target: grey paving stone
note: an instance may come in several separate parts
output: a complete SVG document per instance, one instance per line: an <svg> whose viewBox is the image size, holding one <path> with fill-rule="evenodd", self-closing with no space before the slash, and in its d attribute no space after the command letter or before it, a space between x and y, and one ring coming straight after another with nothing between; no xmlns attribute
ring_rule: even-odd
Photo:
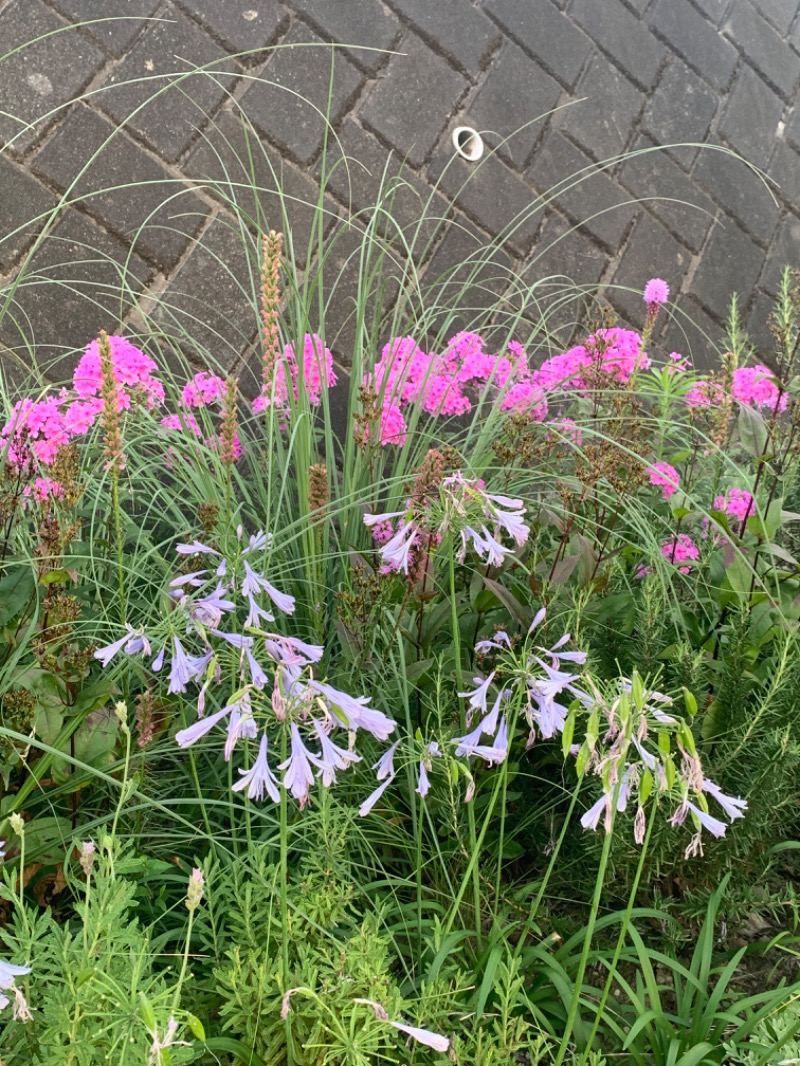
<svg viewBox="0 0 800 1066"><path fill-rule="evenodd" d="M641 213L637 219L606 294L613 307L638 329L643 328L646 309L642 296L644 288L650 278L659 277L666 280L672 292L678 292L690 262L691 252L679 242L657 221L646 213Z"/></svg>
<svg viewBox="0 0 800 1066"><path fill-rule="evenodd" d="M720 354L724 349L724 329L719 323L709 316L700 304L690 295L678 297L669 309L669 316L666 320L664 329L658 338L659 351L665 354L676 352L689 357L698 370L719 369Z"/></svg>
<svg viewBox="0 0 800 1066"><path fill-rule="evenodd" d="M665 38L676 52L691 66L717 89L723 89L729 82L737 60L737 50L686 0L657 0L654 6L648 13L647 19L656 32Z"/></svg>
<svg viewBox="0 0 800 1066"><path fill-rule="evenodd" d="M662 75L654 92L650 97L642 119L642 126L659 144L676 146L686 143L702 143L705 139L717 107L717 97L706 82L692 71L678 58L672 58ZM697 149L688 147L672 147L669 151L680 163L688 168L696 156Z"/></svg>
<svg viewBox="0 0 800 1066"><path fill-rule="evenodd" d="M769 328L769 318L774 309L775 303L774 298L771 294L757 290L752 296L749 310L744 323L749 338L754 348L753 359L768 365L774 361L775 355L775 340Z"/></svg>
<svg viewBox="0 0 800 1066"><path fill-rule="evenodd" d="M361 76L343 54L324 42L320 36L297 21L289 33L242 97L240 104L243 113L275 143L301 164L308 164L322 147L326 129L326 118L332 125L337 122L361 84ZM331 62L334 70L333 88L329 101Z"/></svg>
<svg viewBox="0 0 800 1066"><path fill-rule="evenodd" d="M370 71L377 69L387 59L385 51L393 47L400 35L401 28L397 19L372 0L349 0L345 3L338 3L327 0L292 0L292 7L315 22L317 26L335 41L345 45L362 46L343 50L349 59Z"/></svg>
<svg viewBox="0 0 800 1066"><path fill-rule="evenodd" d="M281 29L288 21L288 12L280 5L274 2L264 3L258 0L190 0L177 0L186 14L196 19L214 35L227 48L235 52L258 50L254 55L242 58L249 62L258 57L265 46L271 44Z"/></svg>
<svg viewBox="0 0 800 1066"><path fill-rule="evenodd" d="M796 215L789 213L781 222L771 246L769 255L759 280L759 287L774 296L778 293L784 268L788 265L794 269L800 268L800 220Z"/></svg>
<svg viewBox="0 0 800 1066"><path fill-rule="evenodd" d="M557 212L549 210L543 224L533 253L524 264L520 274L527 282L535 278L566 278L580 286L592 286L598 283L608 261L608 257L576 230L575 226Z"/></svg>
<svg viewBox="0 0 800 1066"><path fill-rule="evenodd" d="M701 152L693 174L723 207L731 214L761 243L768 242L774 231L778 221L779 207L774 198L763 182L746 164L724 152L709 149Z"/></svg>
<svg viewBox="0 0 800 1066"><path fill-rule="evenodd" d="M765 168L766 172L778 185L778 189L773 188L773 192L791 205L797 204L800 199L800 155L782 139L776 139L770 159Z"/></svg>
<svg viewBox="0 0 800 1066"><path fill-rule="evenodd" d="M792 24L796 22L798 11L797 0L755 0L756 5L764 16L774 24L781 33L788 34Z"/></svg>
<svg viewBox="0 0 800 1066"><path fill-rule="evenodd" d="M601 55L595 55L580 78L575 91L577 102L559 112L553 121L562 131L567 133L597 160L606 160L621 153L627 144L644 100L639 89Z"/></svg>
<svg viewBox="0 0 800 1066"><path fill-rule="evenodd" d="M279 229L290 235L297 259L304 260L310 242L319 189L317 184L305 173L282 158L279 150L266 143L238 111L223 110L204 133L184 164L183 171L198 182L209 181L208 191L217 196L232 210L241 214L249 226L261 233L269 229ZM335 207L332 203L327 205L332 217L324 222L326 229L331 223Z"/></svg>
<svg viewBox="0 0 800 1066"><path fill-rule="evenodd" d="M715 26L720 27L730 8L732 0L691 0L694 5L706 19L713 23Z"/></svg>
<svg viewBox="0 0 800 1066"><path fill-rule="evenodd" d="M492 336L490 328L491 312L495 310L500 298L513 280L513 262L502 248L487 249L487 238L462 216L457 216L450 226L425 271L423 279L424 305L427 310L437 307L440 313L427 339L432 348L445 342L459 330L472 328L489 341Z"/></svg>
<svg viewBox="0 0 800 1066"><path fill-rule="evenodd" d="M321 271L321 280L325 301L324 321L320 324L312 321L312 327L324 337L338 364L348 368L352 366L356 347L360 350L365 361L380 356L380 348L388 338L390 316L400 290L399 279L402 269L390 255L383 259L378 277L360 275L362 252L365 239L363 228L359 225L342 224L335 229L328 239L328 252ZM362 333L358 332L356 301L357 296L366 302L367 314ZM373 245L372 267L377 268L377 250Z"/></svg>
<svg viewBox="0 0 800 1066"><path fill-rule="evenodd" d="M415 248L416 255L423 254L427 242L440 233L448 208L447 202L437 194L431 199L431 186L403 164L398 154L386 149L375 136L363 129L350 117L343 122L336 141L331 146L328 161L328 188L344 206L349 214L361 213L362 223L366 224L372 218L372 209L380 202L382 210L391 216L392 221L378 226L378 230L390 243L397 244L397 226L403 231L405 240L412 240L423 217L425 221L419 228Z"/></svg>
<svg viewBox="0 0 800 1066"><path fill-rule="evenodd" d="M604 0L601 5L592 0L575 0L568 11L600 47L614 58L630 77L645 88L649 88L656 80L661 59L664 53L663 47L644 24L617 0Z"/></svg>
<svg viewBox="0 0 800 1066"><path fill-rule="evenodd" d="M67 24L37 0L16 0L0 11L0 48L4 57L0 67L0 144L14 141L9 150L20 155L57 119L63 117L62 108L85 88L104 61L102 53L75 30L66 29ZM56 114L45 118L53 110Z"/></svg>
<svg viewBox="0 0 800 1066"><path fill-rule="evenodd" d="M733 220L727 218L713 226L709 240L692 282L692 292L708 311L724 321L727 317L732 291L736 291L746 299L756 282L763 266L765 254Z"/></svg>
<svg viewBox="0 0 800 1066"><path fill-rule="evenodd" d="M63 192L70 186L69 200L77 200L92 214L121 236L134 241L135 250L166 273L176 264L191 238L200 228L207 213L206 205L181 183L172 179L168 171L114 125L83 105L78 105L33 162L33 170Z"/></svg>
<svg viewBox="0 0 800 1066"><path fill-rule="evenodd" d="M541 118L554 108L561 94L561 87L553 78L511 41L507 41L493 63L481 87L466 109L471 125L482 131L491 131L505 141L499 148L499 153L518 167L524 166L536 141L540 136L547 118ZM498 137L491 143L498 144Z"/></svg>
<svg viewBox="0 0 800 1066"><path fill-rule="evenodd" d="M652 147L652 142L640 140L633 146L638 154L632 154L620 168L618 179L635 197L644 199L647 210L658 217L661 222L693 252L699 252L717 210L716 205L670 158L663 149L645 150Z"/></svg>
<svg viewBox="0 0 800 1066"><path fill-rule="evenodd" d="M151 318L164 332L205 365L210 359L227 369L236 366L258 330L256 252L251 242L246 243L237 226L218 217L201 236L192 251L159 299Z"/></svg>
<svg viewBox="0 0 800 1066"><path fill-rule="evenodd" d="M143 291L151 273L139 257L131 255L121 242L105 233L75 211L68 213L36 251L16 292L13 308L0 325L0 342L30 361L26 351L26 342L32 345L39 366L55 380L62 380L72 374L78 352L96 336L102 327L112 333L135 297Z"/></svg>
<svg viewBox="0 0 800 1066"><path fill-rule="evenodd" d="M362 120L416 166L421 165L440 136L456 103L467 88L468 82L413 34L407 34L397 47L404 54L394 56L366 98L360 110Z"/></svg>
<svg viewBox="0 0 800 1066"><path fill-rule="evenodd" d="M786 119L783 135L791 144L800 149L800 105L796 104Z"/></svg>
<svg viewBox="0 0 800 1066"><path fill-rule="evenodd" d="M800 73L800 58L788 45L783 34L779 33L762 18L747 0L734 0L734 5L723 25L724 33L742 49L743 54L776 89L784 94L790 93Z"/></svg>
<svg viewBox="0 0 800 1066"><path fill-rule="evenodd" d="M434 158L429 173L439 181L440 186L468 216L490 233L500 236L517 252L524 255L528 252L541 222L541 210L536 210L537 197L533 191L494 154L489 154L477 165L469 163L450 151L443 150Z"/></svg>
<svg viewBox="0 0 800 1066"><path fill-rule="evenodd" d="M767 158L773 146L783 111L783 103L763 79L748 67L742 67L737 75L736 80L730 93L717 132L749 161L759 164Z"/></svg>
<svg viewBox="0 0 800 1066"><path fill-rule="evenodd" d="M193 23L176 9L171 9L169 21L151 23L106 82L107 89L95 97L96 103L118 123L130 118L126 125L143 138L168 162L175 162L225 95L226 89L232 85L232 77L224 72L232 70L231 61L219 63L227 54ZM171 85L174 77L211 63L213 76L195 72Z"/></svg>
<svg viewBox="0 0 800 1066"><path fill-rule="evenodd" d="M0 271L6 272L14 265L46 222L46 218L38 217L55 207L56 199L50 191L34 180L22 169L16 166L8 159L0 156L0 256Z"/></svg>
<svg viewBox="0 0 800 1066"><path fill-rule="evenodd" d="M161 0L137 0L134 6L130 0L102 0L102 4L94 0L52 0L53 5L73 23L83 23L85 31L113 55L119 57L128 49L135 38L142 30L148 18L154 15Z"/></svg>
<svg viewBox="0 0 800 1066"><path fill-rule="evenodd" d="M540 63L568 88L572 87L592 49L591 41L564 14L553 7L549 0L537 0L535 18L531 17L531 0L485 0L484 9Z"/></svg>
<svg viewBox="0 0 800 1066"><path fill-rule="evenodd" d="M629 203L630 197L611 180L607 173L594 170L591 160L556 132L552 132L544 142L526 176L547 199L581 225L584 231L600 240L616 254L634 211Z"/></svg>
<svg viewBox="0 0 800 1066"><path fill-rule="evenodd" d="M426 0L389 0L391 6L405 18L412 23L421 36L444 52L465 70L474 75L480 71L486 58L501 36L495 24L481 12L460 0L436 0L435 4Z"/></svg>

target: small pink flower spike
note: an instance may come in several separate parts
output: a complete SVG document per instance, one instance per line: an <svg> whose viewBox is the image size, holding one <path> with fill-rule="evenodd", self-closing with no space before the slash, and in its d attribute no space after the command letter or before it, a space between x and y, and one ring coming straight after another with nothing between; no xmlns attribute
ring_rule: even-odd
<svg viewBox="0 0 800 1066"><path fill-rule="evenodd" d="M660 305L666 303L669 297L670 290L668 284L663 280L659 278L654 278L648 281L644 291L644 301L648 306L653 304Z"/></svg>

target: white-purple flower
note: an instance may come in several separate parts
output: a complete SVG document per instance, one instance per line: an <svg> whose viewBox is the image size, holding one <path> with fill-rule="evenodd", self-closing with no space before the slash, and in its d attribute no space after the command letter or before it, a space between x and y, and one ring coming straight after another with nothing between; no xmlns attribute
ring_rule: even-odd
<svg viewBox="0 0 800 1066"><path fill-rule="evenodd" d="M482 716L486 714L487 710L487 700L490 687L497 671L492 671L486 679L482 680L478 677L472 678L476 687L473 691L459 692L458 696L464 698L468 698L469 705L475 710L479 711Z"/></svg>
<svg viewBox="0 0 800 1066"><path fill-rule="evenodd" d="M416 542L417 536L417 527L411 520L402 525L387 543L382 546L380 553L384 564L394 569L401 570L407 574L410 558L410 554Z"/></svg>
<svg viewBox="0 0 800 1066"><path fill-rule="evenodd" d="M379 782L388 777L394 778L395 774L394 757L400 741L398 740L385 752L373 766L372 769L376 770L376 777Z"/></svg>
<svg viewBox="0 0 800 1066"><path fill-rule="evenodd" d="M228 705L208 717L200 718L190 726L176 733L175 739L180 748L186 748L191 746L208 733L219 722L231 713L234 705Z"/></svg>
<svg viewBox="0 0 800 1066"><path fill-rule="evenodd" d="M320 756L310 756L313 763L318 767L323 786L328 787L336 782L336 770L346 770L351 764L361 761L361 757L356 753L343 748L334 743L320 722L315 719L312 723L319 741L321 752Z"/></svg>
<svg viewBox="0 0 800 1066"><path fill-rule="evenodd" d="M0 959L0 990L7 991L14 988L14 978L31 974L31 968L27 966L21 966L9 963ZM0 994L0 1010L8 1006L10 1002L9 998L4 995Z"/></svg>
<svg viewBox="0 0 800 1066"><path fill-rule="evenodd" d="M353 697L336 689L332 686L314 679L309 682L310 687L325 699L333 710L335 719L339 717L334 713L338 710L345 720L347 728L354 730L362 728L380 740L387 740L397 724L382 712L368 706L369 697Z"/></svg>
<svg viewBox="0 0 800 1066"><path fill-rule="evenodd" d="M288 759L279 765L278 769L285 771L282 782L284 788L288 790L300 803L301 807L305 806L312 786L314 782L314 776L309 752L304 745L297 724L292 722L290 727L291 743L291 753Z"/></svg>
<svg viewBox="0 0 800 1066"><path fill-rule="evenodd" d="M370 812L386 790L391 785L394 780L394 773L386 778L370 795L361 805L359 809L359 816L364 817Z"/></svg>
<svg viewBox="0 0 800 1066"><path fill-rule="evenodd" d="M246 789L248 798L257 801L262 801L265 791L276 804L280 799L278 783L268 764L267 753L268 741L265 733L261 738L257 757L252 767L248 770L238 770L242 778L232 786L232 791L242 791Z"/></svg>
<svg viewBox="0 0 800 1066"><path fill-rule="evenodd" d="M744 813L747 809L748 805L746 801L738 797L732 797L727 795L722 792L717 784L705 777L702 786L703 790L713 797L723 809L730 821L744 817Z"/></svg>

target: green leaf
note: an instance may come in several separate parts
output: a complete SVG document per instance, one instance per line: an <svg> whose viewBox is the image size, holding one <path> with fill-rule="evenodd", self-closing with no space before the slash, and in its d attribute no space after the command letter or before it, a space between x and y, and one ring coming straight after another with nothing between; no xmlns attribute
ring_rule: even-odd
<svg viewBox="0 0 800 1066"><path fill-rule="evenodd" d="M28 564L14 564L12 569L0 579L0 626L6 625L14 618L18 616L30 600L35 590L35 584L34 575Z"/></svg>
<svg viewBox="0 0 800 1066"><path fill-rule="evenodd" d="M487 577L483 577L484 584L507 609L514 619L523 626L529 625L531 621L531 614L530 609L520 604L510 591L505 588L502 584Z"/></svg>
<svg viewBox="0 0 800 1066"><path fill-rule="evenodd" d="M205 1041L205 1030L200 1020L194 1014L188 1014L187 1019L187 1023L191 1032L197 1040Z"/></svg>
<svg viewBox="0 0 800 1066"><path fill-rule="evenodd" d="M768 430L763 418L755 408L743 404L739 411L737 426L741 443L746 452L755 459L763 455L768 439Z"/></svg>

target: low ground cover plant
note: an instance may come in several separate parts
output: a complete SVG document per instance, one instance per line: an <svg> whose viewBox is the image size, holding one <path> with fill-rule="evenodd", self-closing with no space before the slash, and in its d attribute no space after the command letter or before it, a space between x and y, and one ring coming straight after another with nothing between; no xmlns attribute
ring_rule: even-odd
<svg viewBox="0 0 800 1066"><path fill-rule="evenodd" d="M355 361L349 381L338 381L324 328L301 299L278 232L260 239L261 383L254 399L212 366L177 381L155 357L165 339L99 333L76 362L71 382L10 402L2 431L0 665L3 801L2 1055L7 1063L188 1062L298 1063L467 1062L779 1062L796 1035L792 873L799 757L794 731L799 590L794 531L800 398L797 391L798 280L787 270L771 325L776 345L769 366L753 358L732 301L728 346L717 367L696 371L680 353L657 354L660 317L669 312L669 285L655 278L644 287L641 330L623 328L601 307L571 347L535 358L524 333L459 331L443 342L431 332L393 332ZM331 428L335 390L347 390L345 433ZM756 914L769 934L741 943L743 922Z"/></svg>

